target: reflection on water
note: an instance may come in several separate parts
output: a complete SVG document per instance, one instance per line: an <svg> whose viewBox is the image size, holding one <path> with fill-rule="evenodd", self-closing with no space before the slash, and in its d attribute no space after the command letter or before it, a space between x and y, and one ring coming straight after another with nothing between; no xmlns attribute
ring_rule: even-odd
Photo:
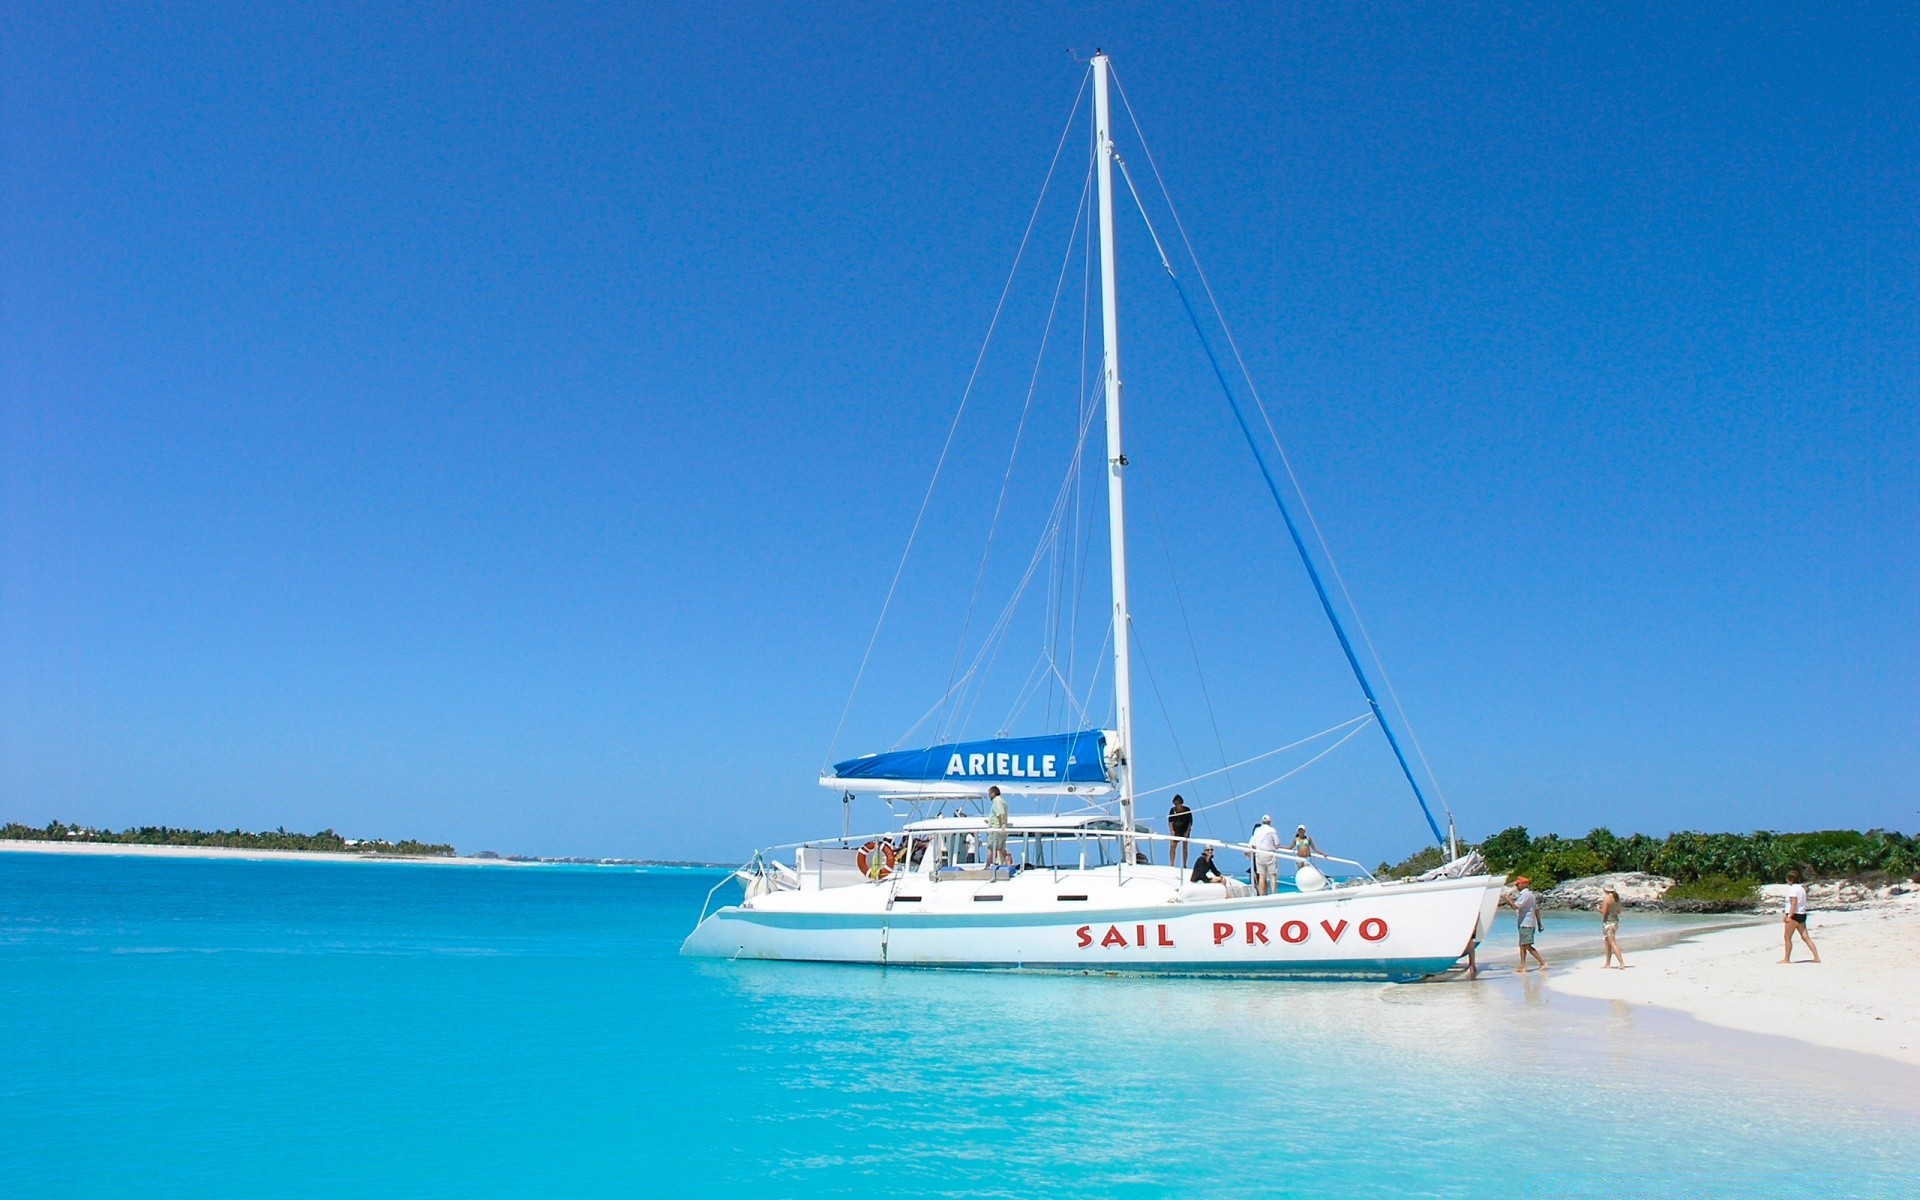
<svg viewBox="0 0 1920 1200"><path fill-rule="evenodd" d="M1742 1179L1806 1169L1808 1154L1840 1171L1826 1195L1901 1195L1913 1168L1914 1115L1903 1106L1915 1073L1892 1064L1714 1030L1686 1018L1555 994L1538 975L1416 985L1209 981L702 962L702 979L744 1001L759 1052L798 1064L778 1078L788 1092L828 1092L874 1134L926 1144L937 1158L982 1152L971 1138L942 1138L941 1129L989 1133L997 1168L1038 1184L1050 1166L1082 1182L1055 1193L1095 1195L1144 1169L1152 1179L1173 1168L1196 1187L1313 1193L1335 1184L1353 1194L1465 1194L1551 1172L1603 1172L1654 1165L1740 1168ZM1781 1140L1789 1126L1810 1136Z"/></svg>
<svg viewBox="0 0 1920 1200"><path fill-rule="evenodd" d="M680 959L676 952L712 879L698 874L66 860L0 861L0 1015L11 1045L0 1079L0 1176L18 1196L323 1196L600 1197L738 1191L770 1196L1360 1196L1526 1194L1654 1194L1648 1173L1690 1171L1689 1197L1718 1195L1698 1179L1761 1181L1749 1194L1793 1191L1813 1171L1824 1197L1911 1195L1914 1072L1555 993L1496 969L1478 984L1378 985L921 971ZM1548 958L1564 956L1587 930L1550 918Z"/></svg>

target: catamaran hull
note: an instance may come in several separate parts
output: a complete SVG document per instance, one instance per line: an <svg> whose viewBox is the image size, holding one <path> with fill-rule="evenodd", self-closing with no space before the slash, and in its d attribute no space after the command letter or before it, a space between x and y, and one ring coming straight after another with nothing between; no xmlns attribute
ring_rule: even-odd
<svg viewBox="0 0 1920 1200"><path fill-rule="evenodd" d="M932 912L889 910L861 911L844 902L837 910L802 907L805 897L763 897L749 905L724 907L704 919L682 946L685 955L730 959L855 963L954 969L1009 969L1185 975L1282 976L1312 979L1411 980L1446 970L1490 927L1502 880L1494 876L1422 884L1368 886L1331 892L1061 911Z"/></svg>

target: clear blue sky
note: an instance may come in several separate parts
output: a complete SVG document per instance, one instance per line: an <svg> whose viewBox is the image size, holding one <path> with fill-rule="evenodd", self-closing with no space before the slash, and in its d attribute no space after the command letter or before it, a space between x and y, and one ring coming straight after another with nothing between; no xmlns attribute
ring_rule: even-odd
<svg viewBox="0 0 1920 1200"><path fill-rule="evenodd" d="M840 806L813 782L1080 73L1068 50L1109 49L1463 832L1920 826L1920 22L1908 6L1503 6L303 5L12 5L0 65L0 818L310 829L450 839L465 850L735 858L756 843L837 830ZM1220 762L1167 569L1171 559L1228 755L1255 754L1364 709L1136 224L1121 226L1142 639L1181 744L1143 686L1141 768L1150 783ZM839 747L844 755L888 747L943 689L1040 314L1016 299L1005 358L993 361ZM1313 822L1330 849L1397 858L1426 832L1373 731L1245 808ZM993 611L1037 527L1031 510L1010 521L986 583ZM1038 234L1030 284L1042 305L1067 234ZM1016 631L998 687L1017 687L1032 646ZM1059 477L1040 457L1025 502ZM1070 414L1072 382L1043 399Z"/></svg>

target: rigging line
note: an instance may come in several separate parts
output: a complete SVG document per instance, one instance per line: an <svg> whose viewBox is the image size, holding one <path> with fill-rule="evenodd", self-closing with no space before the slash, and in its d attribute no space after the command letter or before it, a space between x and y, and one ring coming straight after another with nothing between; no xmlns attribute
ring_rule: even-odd
<svg viewBox="0 0 1920 1200"><path fill-rule="evenodd" d="M1090 66L1081 83L1067 121L1049 164L1040 192L1019 243L1014 260L990 320L988 329L969 375L958 407L945 439L926 492L920 505L876 623L821 767L822 774L830 764L891 605L969 401L1045 199L1067 138L1072 129L1091 74Z"/></svg>
<svg viewBox="0 0 1920 1200"><path fill-rule="evenodd" d="M1357 724L1373 720L1370 711L1285 745L1242 760L1231 765L1146 791L1137 792L1136 796L1149 796L1186 786L1232 769L1238 769L1302 746Z"/></svg>
<svg viewBox="0 0 1920 1200"><path fill-rule="evenodd" d="M1452 814L1442 783L1432 768L1417 734L1353 598L1288 455L1201 264L1135 114L1115 73L1114 83L1170 215L1216 319L1226 339L1238 369L1247 386L1294 491L1345 602L1358 627L1370 658L1380 675L1399 718L1451 822Z"/></svg>
<svg viewBox="0 0 1920 1200"><path fill-rule="evenodd" d="M1062 623L1067 625L1068 675L1072 672L1074 636L1077 630L1077 577L1076 566L1080 524L1079 483L1075 480L1072 505L1072 531L1064 545L1056 545L1059 587L1052 600L1051 648L1055 664L1054 674L1065 682L1057 667ZM1078 359L1079 381L1076 393L1076 425L1081 421L1082 398L1086 393L1086 358L1091 312L1089 300L1091 275L1092 222L1088 222L1082 243L1083 279L1082 324ZM1047 722L1053 727L1053 696L1051 679L1048 686ZM1063 710L1070 701L1063 695ZM1067 600L1070 593L1075 595L1075 601Z"/></svg>
<svg viewBox="0 0 1920 1200"><path fill-rule="evenodd" d="M982 663L986 661L986 673L990 675L992 664L989 654L996 658L1007 631L1039 565L1045 560L1048 548L1057 538L1064 519L1064 506L1071 494L1070 485L1080 470L1084 455L1084 445L1091 428L1091 413L1098 410L1089 410L1089 419L1080 432L1080 439L1070 460L1067 475L1063 480L1033 553L1018 583L986 635L966 674L976 679L983 678ZM980 697L976 692L959 724L964 728L971 719Z"/></svg>
<svg viewBox="0 0 1920 1200"><path fill-rule="evenodd" d="M1171 281L1273 499L1279 509L1295 547L1356 679L1367 699L1433 833L1438 844L1446 844L1419 783L1391 725L1386 722L1380 704L1337 613L1318 570L1240 404L1223 371L1184 286L1162 250L1161 262ZM1123 159L1116 154L1115 159L1157 248L1161 246Z"/></svg>
<svg viewBox="0 0 1920 1200"><path fill-rule="evenodd" d="M949 675L950 685L957 671L985 575L1036 393L1041 372L1078 232L1088 190L1092 186L1093 173L1091 165L1085 177L1073 230L1059 270L1051 304L1043 329L1008 460L996 501ZM948 722L942 733L952 732L952 723Z"/></svg>
<svg viewBox="0 0 1920 1200"><path fill-rule="evenodd" d="M1131 639L1139 655L1153 691L1183 771L1190 770L1168 708L1151 667L1142 639L1135 635ZM1138 800L1138 792L1134 797Z"/></svg>
<svg viewBox="0 0 1920 1200"><path fill-rule="evenodd" d="M1348 732L1337 741L1305 762L1276 778L1249 790L1238 798L1243 800L1278 784L1308 768L1336 750L1364 730L1375 718L1370 712L1364 722ZM1216 804L1193 810L1198 813L1219 807L1232 801L1223 801Z"/></svg>
<svg viewBox="0 0 1920 1200"><path fill-rule="evenodd" d="M1214 707L1206 681L1191 624L1178 581L1164 525L1159 517L1152 487L1146 472L1140 474L1148 517L1158 536L1168 568L1168 575L1183 623L1221 762L1225 763L1227 758ZM1231 774L1227 773L1226 782L1230 795L1234 790Z"/></svg>
<svg viewBox="0 0 1920 1200"><path fill-rule="evenodd" d="M889 752L899 749L923 725L939 710L953 691L963 686L971 676L971 672L965 675L950 688L948 693L937 700L889 747Z"/></svg>
<svg viewBox="0 0 1920 1200"><path fill-rule="evenodd" d="M1060 684L1063 695L1063 701L1067 702L1063 707L1078 705L1083 708L1074 692L1069 680L1060 671L1057 658L1050 654L1048 658L1049 667L1054 677Z"/></svg>
<svg viewBox="0 0 1920 1200"><path fill-rule="evenodd" d="M1048 657L1047 648L1043 645L1020 688L1016 693L1014 704L995 733L995 738L1006 737L1012 725L1026 705L1038 693L1041 683L1051 683L1051 677L1047 671Z"/></svg>
<svg viewBox="0 0 1920 1200"><path fill-rule="evenodd" d="M1045 720L1048 728L1054 728L1054 683L1057 678L1065 686L1057 665L1063 616L1067 610L1066 596L1074 578L1073 557L1079 526L1078 508L1074 507L1073 535L1065 544L1057 537L1053 545L1053 562L1049 580L1048 619L1046 626L1046 647L1051 673L1046 682L1047 690ZM1090 316L1089 295L1093 222L1089 220L1082 227L1083 287L1082 324L1078 362L1079 380L1076 397L1075 426L1081 423L1081 397L1086 393L1086 350ZM1083 205L1091 198L1083 191ZM1072 652L1069 632L1069 658ZM1073 494L1077 498L1078 480Z"/></svg>
<svg viewBox="0 0 1920 1200"><path fill-rule="evenodd" d="M1085 698L1080 707L1076 724L1077 728L1084 729L1089 727L1091 707L1098 683L1106 667L1106 652L1111 640L1113 621L1109 616L1107 626L1096 652L1094 673L1088 682Z"/></svg>
<svg viewBox="0 0 1920 1200"><path fill-rule="evenodd" d="M1085 474L1083 470L1075 479L1073 502L1074 529L1071 547L1072 588L1068 612L1068 665L1066 679L1069 689L1076 676L1077 632L1088 559L1087 548L1092 532L1086 520ZM1079 396L1081 407L1079 418L1083 428L1090 428L1093 412L1097 406L1096 388L1090 388L1088 379L1091 321L1092 311L1093 249L1092 224L1083 243L1083 290ZM1097 143L1097 130L1089 130L1090 146Z"/></svg>

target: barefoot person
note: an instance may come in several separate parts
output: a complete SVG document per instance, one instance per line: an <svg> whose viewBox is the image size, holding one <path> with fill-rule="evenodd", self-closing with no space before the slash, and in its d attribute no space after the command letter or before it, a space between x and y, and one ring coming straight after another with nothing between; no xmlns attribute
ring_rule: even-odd
<svg viewBox="0 0 1920 1200"><path fill-rule="evenodd" d="M1264 896L1271 894L1276 890L1278 861L1282 843L1269 815L1265 815L1254 833L1252 840L1256 894Z"/></svg>
<svg viewBox="0 0 1920 1200"><path fill-rule="evenodd" d="M1783 938L1784 944L1782 964L1790 963L1796 932L1812 956L1812 961L1817 964L1821 961L1818 950L1807 929L1808 909L1807 891L1799 871L1795 869L1788 872L1789 887L1786 896L1786 905L1783 915Z"/></svg>
<svg viewBox="0 0 1920 1200"><path fill-rule="evenodd" d="M1521 975L1528 973L1527 959L1530 954L1543 970L1549 967L1534 945L1536 935L1543 926L1539 897L1531 890L1529 877L1521 876L1514 880L1514 891L1502 897L1500 904L1516 910L1518 930L1519 968Z"/></svg>
<svg viewBox="0 0 1920 1200"><path fill-rule="evenodd" d="M1007 802L997 786L991 786L988 793L989 802L988 823L989 832L988 843L988 865L990 869L1004 864L1010 867L1012 863L1011 855L1007 848L1009 813Z"/></svg>
<svg viewBox="0 0 1920 1200"><path fill-rule="evenodd" d="M1603 962L1603 969L1611 968L1618 958L1618 967L1623 969L1626 965L1616 939L1620 916L1623 904L1615 886L1609 885L1604 890L1600 908L1606 956Z"/></svg>

